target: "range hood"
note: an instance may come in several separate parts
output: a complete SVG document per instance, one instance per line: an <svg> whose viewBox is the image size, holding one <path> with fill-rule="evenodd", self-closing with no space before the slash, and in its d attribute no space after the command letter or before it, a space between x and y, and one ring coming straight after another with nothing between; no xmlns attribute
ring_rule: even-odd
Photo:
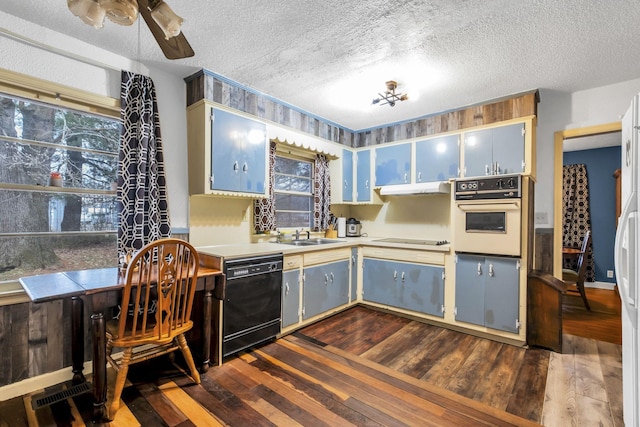
<svg viewBox="0 0 640 427"><path fill-rule="evenodd" d="M380 195L407 195L430 194L445 194L450 193L450 183L447 181L438 181L434 182L430 182L411 184L389 185L380 187Z"/></svg>

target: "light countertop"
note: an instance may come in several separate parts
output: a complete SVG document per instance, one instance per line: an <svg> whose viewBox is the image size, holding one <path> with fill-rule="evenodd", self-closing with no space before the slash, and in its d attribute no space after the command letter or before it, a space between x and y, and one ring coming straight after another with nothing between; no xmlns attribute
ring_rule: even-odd
<svg viewBox="0 0 640 427"><path fill-rule="evenodd" d="M443 252L448 253L450 250L450 244L438 245L433 245L402 243L397 243L378 241L384 237L350 237L334 239L337 243L329 243L317 245L303 246L298 246L285 243L274 243L270 242L250 243L229 244L205 246L197 247L198 252L217 257L230 259L251 256L257 256L281 253L285 255L324 250L364 245L368 246L418 250L427 251Z"/></svg>

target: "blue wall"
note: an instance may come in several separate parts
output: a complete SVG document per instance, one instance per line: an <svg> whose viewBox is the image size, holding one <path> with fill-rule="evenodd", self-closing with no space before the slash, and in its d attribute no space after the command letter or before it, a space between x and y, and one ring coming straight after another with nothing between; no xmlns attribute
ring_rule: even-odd
<svg viewBox="0 0 640 427"><path fill-rule="evenodd" d="M614 270L614 242L616 229L615 206L615 181L613 174L616 169L620 168L621 162L621 148L617 146L587 150L568 152L563 153L563 165L583 163L587 165L587 173L589 182L590 198L590 208L595 269L595 280L603 282L615 282L615 278L606 278L607 270Z"/></svg>

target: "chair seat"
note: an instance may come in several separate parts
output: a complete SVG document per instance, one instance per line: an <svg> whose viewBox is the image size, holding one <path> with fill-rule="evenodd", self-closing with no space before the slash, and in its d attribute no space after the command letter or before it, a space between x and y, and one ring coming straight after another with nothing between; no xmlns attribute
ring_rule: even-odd
<svg viewBox="0 0 640 427"><path fill-rule="evenodd" d="M573 270L569 269L563 269L562 272L562 280L566 282L577 282L579 278L579 276L577 272Z"/></svg>

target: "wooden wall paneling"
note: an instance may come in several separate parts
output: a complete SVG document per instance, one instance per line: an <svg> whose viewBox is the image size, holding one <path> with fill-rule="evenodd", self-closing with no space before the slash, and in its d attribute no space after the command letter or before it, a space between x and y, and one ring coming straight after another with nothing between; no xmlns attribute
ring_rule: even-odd
<svg viewBox="0 0 640 427"><path fill-rule="evenodd" d="M47 358L46 348L47 330L47 303L30 304L30 309L28 323L28 332L29 376L32 377L45 373Z"/></svg>
<svg viewBox="0 0 640 427"><path fill-rule="evenodd" d="M28 364L29 360L28 355L28 336L29 326L28 322L31 303L9 305L11 312L11 365L11 382L16 382L28 378Z"/></svg>
<svg viewBox="0 0 640 427"><path fill-rule="evenodd" d="M64 327L63 316L63 299L46 303L46 338L46 365L42 368L47 372L55 371L63 368L64 344L64 336L66 331Z"/></svg>
<svg viewBox="0 0 640 427"><path fill-rule="evenodd" d="M553 228L535 228L534 257L533 268L544 273L553 274Z"/></svg>
<svg viewBox="0 0 640 427"><path fill-rule="evenodd" d="M11 372L12 374L11 365L12 354L11 335L11 316L10 305L5 306L0 306L0 382L0 386L8 384L11 382Z"/></svg>

